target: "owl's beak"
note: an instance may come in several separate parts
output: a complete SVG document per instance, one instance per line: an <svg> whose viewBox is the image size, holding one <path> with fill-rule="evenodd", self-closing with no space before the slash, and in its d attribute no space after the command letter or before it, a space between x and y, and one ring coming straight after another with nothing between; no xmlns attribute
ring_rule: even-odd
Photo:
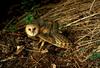
<svg viewBox="0 0 100 68"><path fill-rule="evenodd" d="M32 33L36 32L34 31L36 30L32 29Z"/></svg>

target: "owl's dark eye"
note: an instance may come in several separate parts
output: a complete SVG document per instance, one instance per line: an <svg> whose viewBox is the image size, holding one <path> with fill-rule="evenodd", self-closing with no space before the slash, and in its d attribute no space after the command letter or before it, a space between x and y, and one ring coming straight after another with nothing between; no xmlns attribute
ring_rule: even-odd
<svg viewBox="0 0 100 68"><path fill-rule="evenodd" d="M28 30L31 31L30 27Z"/></svg>
<svg viewBox="0 0 100 68"><path fill-rule="evenodd" d="M37 29L35 28L33 28L33 31Z"/></svg>

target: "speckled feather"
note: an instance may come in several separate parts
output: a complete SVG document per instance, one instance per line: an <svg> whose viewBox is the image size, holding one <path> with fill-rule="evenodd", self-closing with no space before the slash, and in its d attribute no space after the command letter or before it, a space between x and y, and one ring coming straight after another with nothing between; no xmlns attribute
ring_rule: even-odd
<svg viewBox="0 0 100 68"><path fill-rule="evenodd" d="M69 42L68 39L66 37L59 33L57 33L57 31L55 31L55 28L53 28L53 29L51 28L51 29L47 28L47 27L43 27L43 26L42 27L39 27L39 26L36 27L37 24L35 25L35 24L29 24L29 25L27 25L28 27L26 27L26 32L29 37L29 33L31 33L31 31L28 32L28 31L31 28L33 30L33 28L39 29L39 31L37 31L35 30L35 32L37 32L37 34L35 34L35 36L39 37L41 39L51 44L61 48L68 48L69 45ZM48 30L46 34L45 30ZM50 33L50 31L54 31ZM34 32L32 32L34 36ZM50 34L48 34L49 32ZM28 28L29 28L29 29ZM46 29L45 28L46 28ZM52 29L52 30L51 30ZM32 36L31 37L32 37Z"/></svg>

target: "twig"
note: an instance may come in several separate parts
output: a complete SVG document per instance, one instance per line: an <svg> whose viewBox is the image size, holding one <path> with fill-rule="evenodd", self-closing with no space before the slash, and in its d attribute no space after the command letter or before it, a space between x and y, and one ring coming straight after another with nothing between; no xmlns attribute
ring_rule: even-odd
<svg viewBox="0 0 100 68"><path fill-rule="evenodd" d="M45 58L46 56L45 55L42 57L37 61L36 62L35 64L32 65L34 66L38 63L39 65L39 62Z"/></svg>
<svg viewBox="0 0 100 68"><path fill-rule="evenodd" d="M83 36L74 43L77 43L78 42L87 36L94 33L95 31L99 26L98 24L98 27L94 28L92 31L87 34Z"/></svg>
<svg viewBox="0 0 100 68"><path fill-rule="evenodd" d="M0 44L1 47L8 47L6 45L2 44Z"/></svg>
<svg viewBox="0 0 100 68"><path fill-rule="evenodd" d="M65 28L69 26L71 26L71 25L83 20L94 16L100 14L100 13L95 13L90 15L77 20L64 26Z"/></svg>
<svg viewBox="0 0 100 68"><path fill-rule="evenodd" d="M93 0L93 1L90 7L89 12L90 13L94 4L96 0Z"/></svg>
<svg viewBox="0 0 100 68"><path fill-rule="evenodd" d="M93 43L97 41L91 42L93 41L89 42L85 44L78 46L80 47L92 44Z"/></svg>
<svg viewBox="0 0 100 68"><path fill-rule="evenodd" d="M56 11L61 11L63 9L55 11L53 10L59 9L57 8L67 4L68 2L67 1L63 3L58 5L54 8L49 11L49 12L44 15L40 17L42 19L53 13L58 12Z"/></svg>
<svg viewBox="0 0 100 68"><path fill-rule="evenodd" d="M0 62L3 62L13 59L17 58L13 56L11 56L4 59L1 59Z"/></svg>
<svg viewBox="0 0 100 68"><path fill-rule="evenodd" d="M78 68L82 68L78 65L80 64L74 59L76 58L73 58L75 62L78 67ZM76 55L76 54L75 53L75 55ZM77 67L76 66L76 68L77 68Z"/></svg>
<svg viewBox="0 0 100 68"><path fill-rule="evenodd" d="M4 28L3 30L7 29L8 26L14 21L15 21L15 18L11 18L13 19L9 21L11 22L8 22L8 23Z"/></svg>
<svg viewBox="0 0 100 68"><path fill-rule="evenodd" d="M56 64L52 63L54 64L51 64L51 68L56 68Z"/></svg>
<svg viewBox="0 0 100 68"><path fill-rule="evenodd" d="M79 59L80 62L84 62L90 58L91 55L92 57L93 53L94 53L98 50L94 49L90 54L86 56L86 58L82 60L83 59Z"/></svg>

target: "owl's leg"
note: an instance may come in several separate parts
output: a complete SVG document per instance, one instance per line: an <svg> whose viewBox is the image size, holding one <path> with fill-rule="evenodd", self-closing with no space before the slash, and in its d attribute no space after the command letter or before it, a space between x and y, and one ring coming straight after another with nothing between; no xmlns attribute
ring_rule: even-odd
<svg viewBox="0 0 100 68"><path fill-rule="evenodd" d="M40 39L38 43L37 42L36 46L39 46L40 43L41 45L40 44L39 50L41 50L45 42L41 39Z"/></svg>
<svg viewBox="0 0 100 68"><path fill-rule="evenodd" d="M39 50L41 53L47 53L48 51L48 49L42 49L43 45L44 47L45 41L43 40L41 40L41 44Z"/></svg>
<svg viewBox="0 0 100 68"><path fill-rule="evenodd" d="M40 39L41 40L41 44L39 50L41 51L43 46L44 46L45 41Z"/></svg>
<svg viewBox="0 0 100 68"><path fill-rule="evenodd" d="M37 46L42 42L41 38L36 45Z"/></svg>

